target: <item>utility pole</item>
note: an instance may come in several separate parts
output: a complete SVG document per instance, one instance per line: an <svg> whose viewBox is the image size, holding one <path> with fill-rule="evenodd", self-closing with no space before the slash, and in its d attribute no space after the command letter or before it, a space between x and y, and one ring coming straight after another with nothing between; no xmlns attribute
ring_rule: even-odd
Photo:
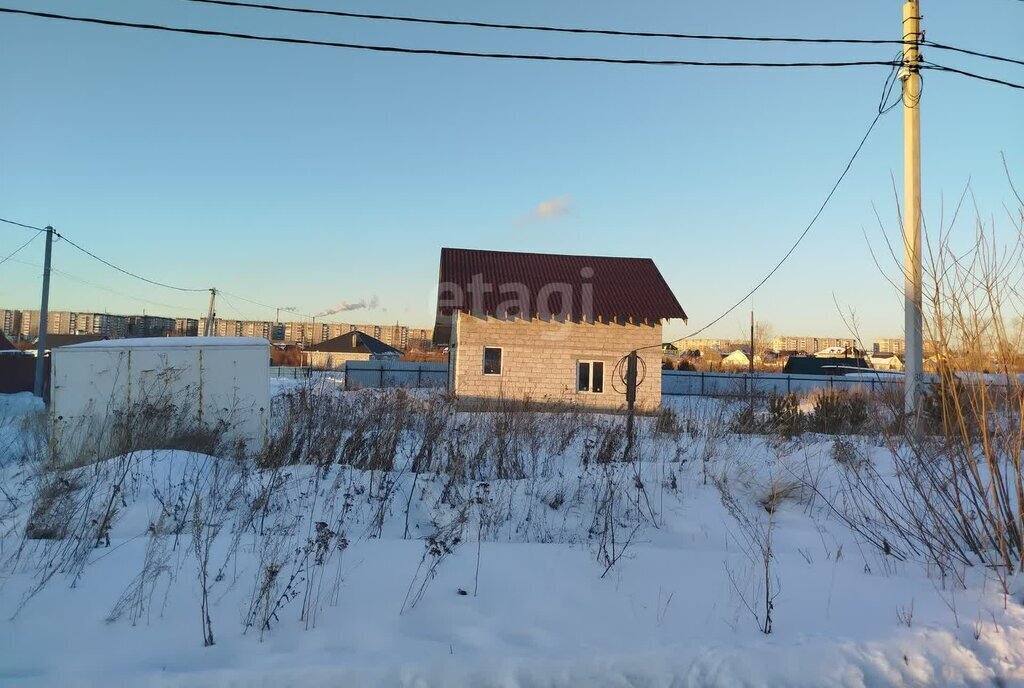
<svg viewBox="0 0 1024 688"><path fill-rule="evenodd" d="M211 294L206 322L205 335L209 337L215 336L214 330L215 310L215 301L217 292L217 288L210 288L210 294Z"/></svg>
<svg viewBox="0 0 1024 688"><path fill-rule="evenodd" d="M51 268L52 243L54 231L50 225L45 228L46 237L43 278L39 323L39 332L37 346L37 355L35 364L34 395L43 398L44 390L45 357L46 345L46 337L48 321L48 304Z"/></svg>
<svg viewBox="0 0 1024 688"><path fill-rule="evenodd" d="M902 98L904 117L904 227L903 231L904 251L905 296L905 412L915 424L920 406L923 360L922 319L922 285L921 220L920 115L921 80L919 68L920 62L921 18L918 0L907 0L903 7L903 62L900 77L902 84Z"/></svg>

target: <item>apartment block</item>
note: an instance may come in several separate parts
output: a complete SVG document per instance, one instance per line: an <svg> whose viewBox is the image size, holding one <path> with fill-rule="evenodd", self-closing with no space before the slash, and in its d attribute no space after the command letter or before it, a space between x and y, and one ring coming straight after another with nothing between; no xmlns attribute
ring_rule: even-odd
<svg viewBox="0 0 1024 688"><path fill-rule="evenodd" d="M19 336L21 331L22 314L20 310L0 309L0 331L9 338L15 338Z"/></svg>
<svg viewBox="0 0 1024 688"><path fill-rule="evenodd" d="M69 334L93 334L105 336L111 338L122 338L130 335L130 321L132 317L146 317L144 316L125 316L102 313L72 313L70 328Z"/></svg>
<svg viewBox="0 0 1024 688"><path fill-rule="evenodd" d="M880 353L891 353L902 357L905 353L905 340L902 338L884 338L882 339L877 339L872 342L872 352L877 354Z"/></svg>
<svg viewBox="0 0 1024 688"><path fill-rule="evenodd" d="M191 318L176 318L174 321L173 332L173 336L198 336L199 326L199 320Z"/></svg>
<svg viewBox="0 0 1024 688"><path fill-rule="evenodd" d="M776 336L772 342L772 348L776 351L791 351L804 352L812 354L827 348L834 347L852 348L856 346L856 339L848 337L789 336Z"/></svg>
<svg viewBox="0 0 1024 688"><path fill-rule="evenodd" d="M413 328L397 324L392 325L314 322L280 322L215 318L212 336L262 338L277 342L299 343L305 346L313 346L356 330L362 331L388 345L401 350L430 348L432 341L432 328ZM101 313L50 311L46 330L50 334L96 334L111 338L169 336L206 336L206 318L169 318L147 315L117 315ZM4 333L12 337L33 338L39 335L39 311L0 310L0 320Z"/></svg>
<svg viewBox="0 0 1024 688"><path fill-rule="evenodd" d="M173 333L175 326L175 320L171 318L144 315L142 316L127 316L127 324L128 336L133 337L165 337L169 336Z"/></svg>
<svg viewBox="0 0 1024 688"><path fill-rule="evenodd" d="M244 336L242 333L245 321L229 319L214 318L213 333L207 333L207 323L205 319L199 321L198 326L198 336L204 336L233 337L240 337Z"/></svg>
<svg viewBox="0 0 1024 688"><path fill-rule="evenodd" d="M74 326L77 314L66 311L49 311L46 330L47 334L75 334ZM26 338L33 338L39 336L40 326L40 312L36 310L22 311L21 324L21 337Z"/></svg>
<svg viewBox="0 0 1024 688"><path fill-rule="evenodd" d="M273 323L269 321L242 321L241 332L241 336L246 337L262 338L270 340L272 336Z"/></svg>

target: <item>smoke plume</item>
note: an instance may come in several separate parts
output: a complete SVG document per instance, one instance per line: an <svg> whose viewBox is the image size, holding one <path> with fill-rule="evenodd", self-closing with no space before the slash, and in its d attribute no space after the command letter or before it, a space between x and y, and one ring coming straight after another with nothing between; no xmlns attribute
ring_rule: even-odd
<svg viewBox="0 0 1024 688"><path fill-rule="evenodd" d="M373 296L368 302L365 298L355 302L343 301L330 308L316 314L316 317L327 317L338 313L366 309L372 309L377 307L378 303L378 296Z"/></svg>

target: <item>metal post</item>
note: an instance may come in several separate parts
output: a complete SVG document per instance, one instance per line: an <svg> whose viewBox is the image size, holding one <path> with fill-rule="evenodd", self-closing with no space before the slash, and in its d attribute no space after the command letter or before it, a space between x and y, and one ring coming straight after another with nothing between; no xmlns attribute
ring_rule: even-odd
<svg viewBox="0 0 1024 688"><path fill-rule="evenodd" d="M48 305L51 269L52 243L54 229L48 225L45 229L46 235L43 278L39 323L39 332L37 342L37 356L35 364L34 396L43 397L44 391L44 383L46 338L48 322Z"/></svg>
<svg viewBox="0 0 1024 688"><path fill-rule="evenodd" d="M902 83L902 97L904 117L904 237L905 311L905 412L912 418L916 417L920 404L923 358L922 321L921 186L920 112L921 80L919 66L921 58L919 49L921 37L920 24L921 17L918 0L907 0L903 7L903 64L900 76Z"/></svg>
<svg viewBox="0 0 1024 688"><path fill-rule="evenodd" d="M637 379L637 351L634 350L628 355L626 373L626 393L627 411L626 430L627 434L626 445L624 452L624 460L630 460L632 457L632 449L634 441L634 421Z"/></svg>

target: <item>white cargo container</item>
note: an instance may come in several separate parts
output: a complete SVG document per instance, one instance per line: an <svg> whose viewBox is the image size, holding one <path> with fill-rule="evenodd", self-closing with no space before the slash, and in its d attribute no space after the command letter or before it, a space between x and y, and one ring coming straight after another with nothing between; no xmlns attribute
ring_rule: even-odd
<svg viewBox="0 0 1024 688"><path fill-rule="evenodd" d="M143 424L147 419L146 412L165 415L171 406L178 426L194 424L195 428L216 429L231 443L241 442L250 449L260 447L265 441L270 410L269 343L260 338L176 337L98 341L57 348L52 351L51 382L51 415L55 446L79 445L83 442L96 442L96 453L103 453L104 435L115 431L130 432L123 427L125 423Z"/></svg>

